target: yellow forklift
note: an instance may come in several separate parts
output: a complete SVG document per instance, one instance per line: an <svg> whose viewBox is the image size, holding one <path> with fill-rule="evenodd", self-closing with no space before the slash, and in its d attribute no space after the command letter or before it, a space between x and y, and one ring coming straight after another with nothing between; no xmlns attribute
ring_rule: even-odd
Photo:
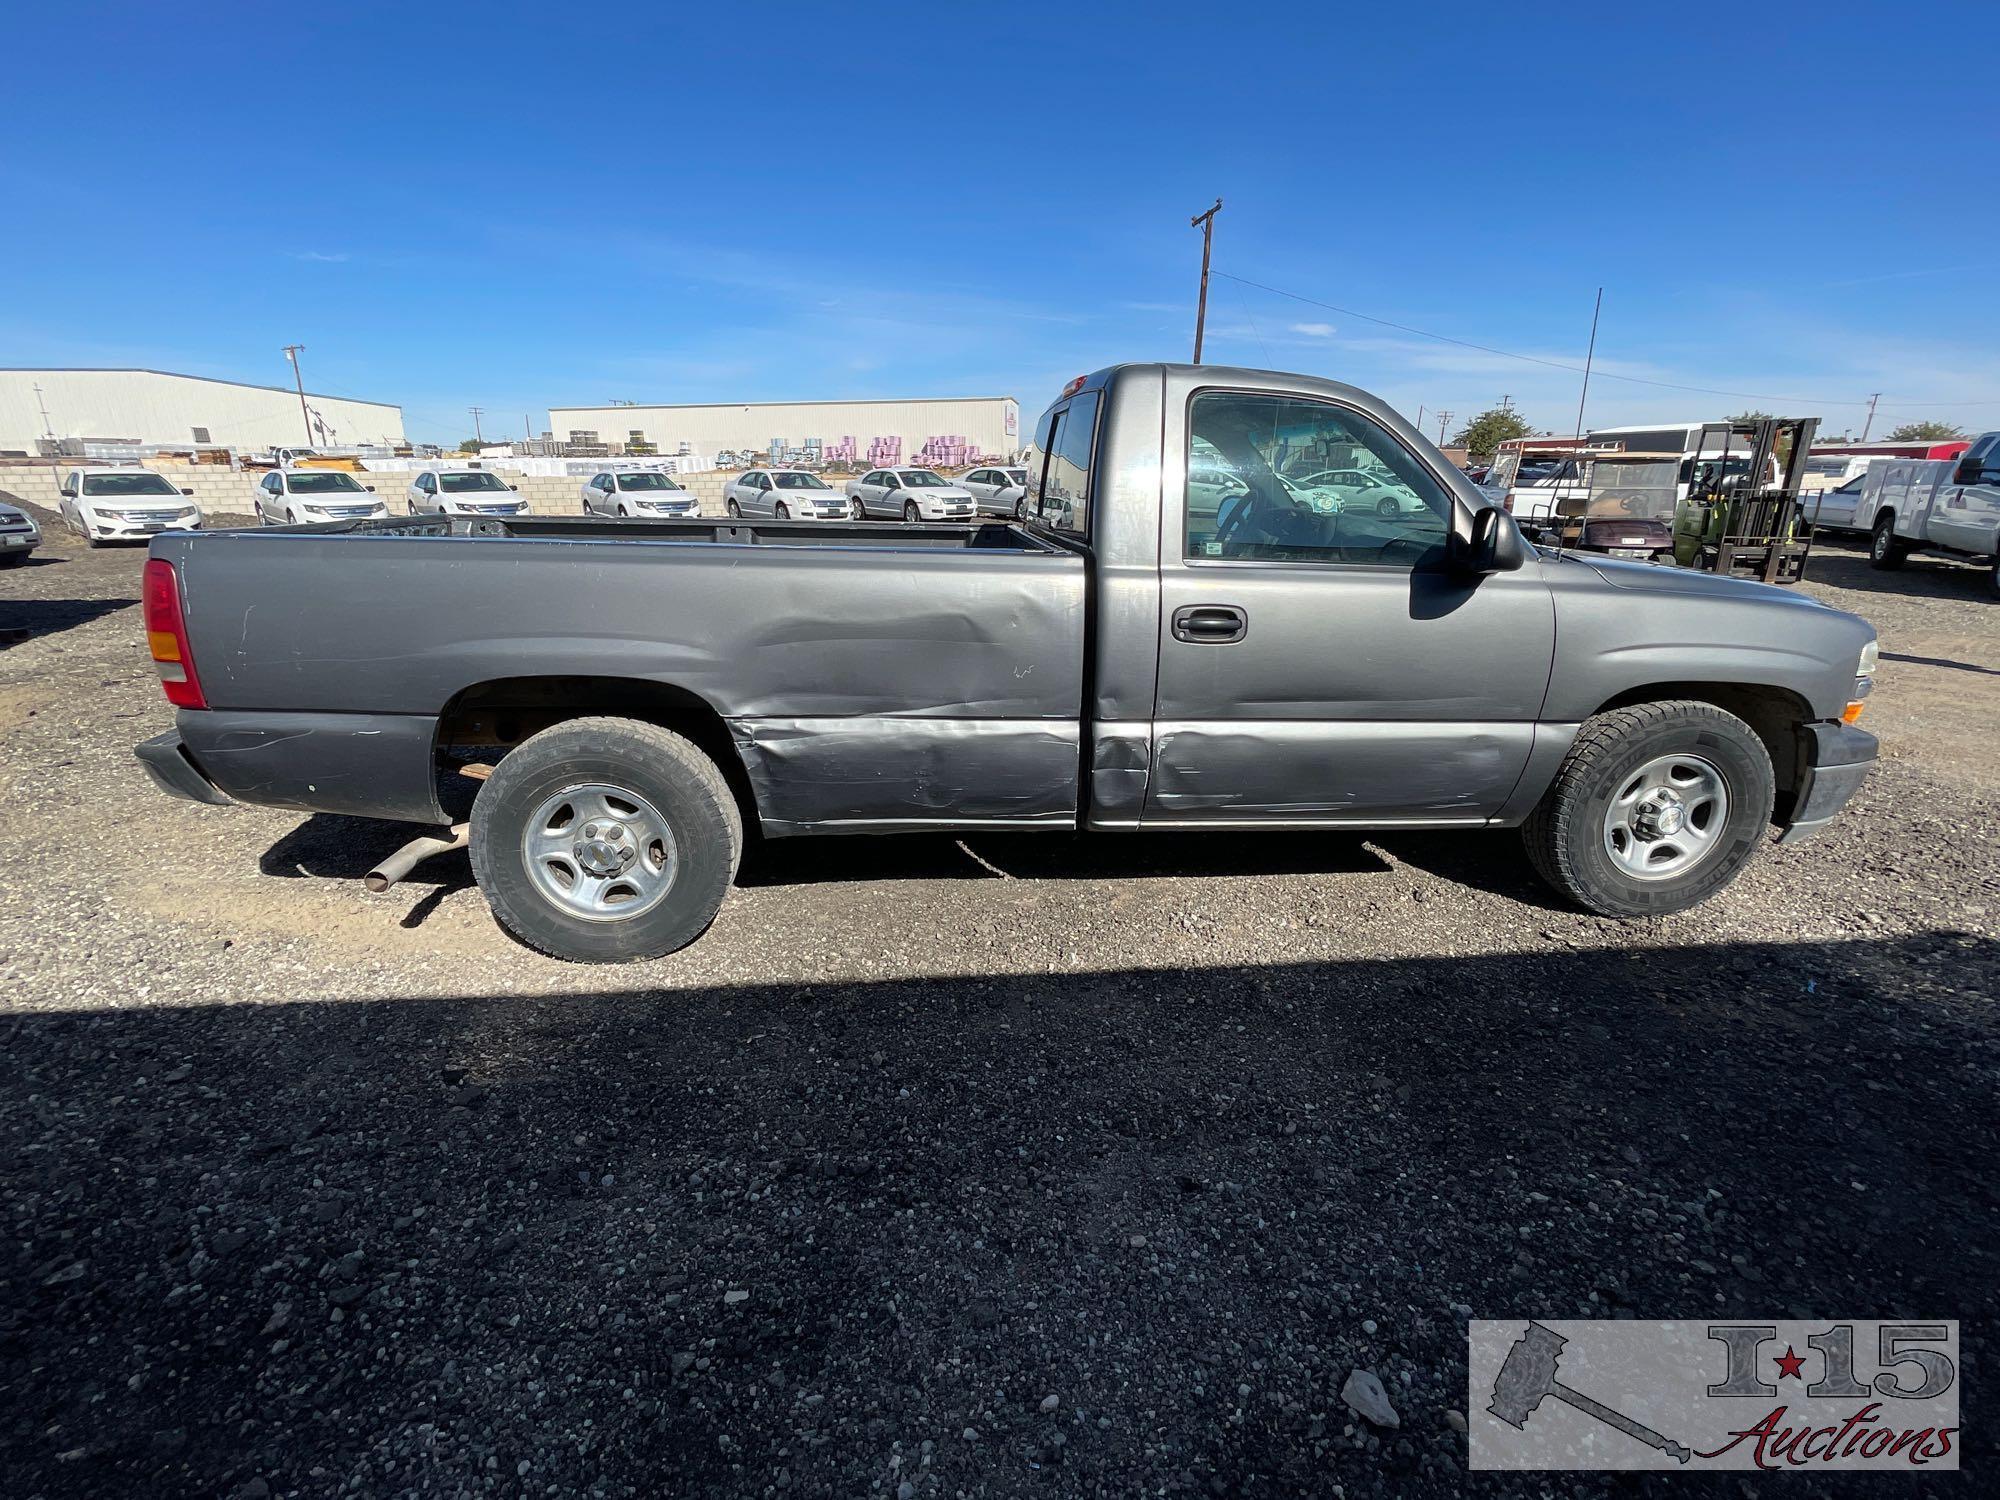
<svg viewBox="0 0 2000 1500"><path fill-rule="evenodd" d="M1679 565L1756 578L1767 583L1793 583L1802 579L1811 545L1811 527L1806 521L1800 493L1806 460L1818 426L1818 418L1761 418L1707 424L1694 443L1674 517L1672 554Z"/></svg>

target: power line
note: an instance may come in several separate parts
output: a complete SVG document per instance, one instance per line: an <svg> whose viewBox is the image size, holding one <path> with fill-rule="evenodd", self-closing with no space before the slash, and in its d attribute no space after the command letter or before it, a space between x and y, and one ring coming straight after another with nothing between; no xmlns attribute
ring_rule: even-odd
<svg viewBox="0 0 2000 1500"><path fill-rule="evenodd" d="M1401 332L1489 354L1583 375L1584 366L1520 353L1469 341L1381 318L1219 270L1212 271L1213 276ZM1671 390L1749 400L1808 405L1863 407L1870 402L1816 397L1783 396L1700 387L1594 370L1594 379L1611 379ZM1931 409L1953 406L2000 406L2000 400L1962 400L1882 403L1885 408Z"/></svg>

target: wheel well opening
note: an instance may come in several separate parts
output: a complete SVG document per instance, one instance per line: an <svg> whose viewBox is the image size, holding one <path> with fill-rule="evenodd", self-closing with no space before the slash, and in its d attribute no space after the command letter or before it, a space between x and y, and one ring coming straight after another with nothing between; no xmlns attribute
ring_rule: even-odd
<svg viewBox="0 0 2000 1500"><path fill-rule="evenodd" d="M1782 823L1789 818L1802 778L1805 747L1798 729L1815 717L1807 701L1791 690L1763 685L1683 681L1652 684L1627 690L1598 707L1598 714L1643 703L1682 700L1704 702L1734 715L1750 726L1765 746L1773 767L1776 789L1773 819Z"/></svg>
<svg viewBox="0 0 2000 1500"><path fill-rule="evenodd" d="M684 689L647 680L589 676L546 676L502 679L474 685L455 696L440 716L434 743L434 758L440 770L440 799L455 819L466 815L478 783L456 773L463 764L494 763L529 737L556 724L580 717L607 715L645 721L678 733L700 748L721 769L739 806L746 832L757 827L754 794L726 723L706 700Z"/></svg>

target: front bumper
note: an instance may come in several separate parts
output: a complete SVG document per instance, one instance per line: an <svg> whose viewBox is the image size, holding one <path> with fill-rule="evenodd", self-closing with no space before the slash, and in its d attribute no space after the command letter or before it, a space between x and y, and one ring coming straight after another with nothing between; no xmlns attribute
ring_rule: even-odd
<svg viewBox="0 0 2000 1500"><path fill-rule="evenodd" d="M170 531L196 531L202 527L202 515L137 519L90 512L85 515L85 528L88 534L99 540L139 540Z"/></svg>
<svg viewBox="0 0 2000 1500"><path fill-rule="evenodd" d="M41 538L37 530L0 532L0 553L25 553L30 552L40 545Z"/></svg>
<svg viewBox="0 0 2000 1500"><path fill-rule="evenodd" d="M1842 810L1877 762L1879 743L1874 735L1845 724L1815 722L1801 726L1801 760L1798 785L1792 813L1780 836L1780 843L1797 843L1817 835Z"/></svg>

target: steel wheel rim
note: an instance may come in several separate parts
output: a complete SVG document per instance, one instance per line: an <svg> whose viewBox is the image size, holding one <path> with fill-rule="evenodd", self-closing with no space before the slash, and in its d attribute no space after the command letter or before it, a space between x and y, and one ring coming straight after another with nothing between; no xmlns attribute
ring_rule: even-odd
<svg viewBox="0 0 2000 1500"><path fill-rule="evenodd" d="M1684 875L1721 847L1729 813L1728 781L1714 764L1698 755L1672 754L1656 757L1623 777L1603 820L1603 843L1608 859L1627 876L1640 880L1662 880Z"/></svg>
<svg viewBox="0 0 2000 1500"><path fill-rule="evenodd" d="M647 798L610 783L593 782L569 786L544 799L528 820L522 840L522 859L537 893L567 915L598 923L634 918L658 905L671 890L678 872L678 849L670 824Z"/></svg>

